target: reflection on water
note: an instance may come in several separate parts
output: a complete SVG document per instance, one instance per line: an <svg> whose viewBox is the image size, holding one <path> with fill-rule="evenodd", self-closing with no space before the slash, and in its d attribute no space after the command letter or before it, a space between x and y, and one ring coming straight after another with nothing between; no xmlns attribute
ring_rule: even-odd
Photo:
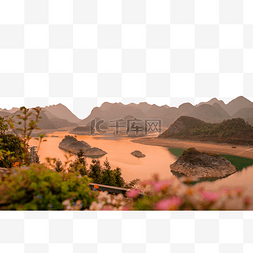
<svg viewBox="0 0 253 253"><path fill-rule="evenodd" d="M85 141L93 147L97 147L102 149L108 153L100 159L102 163L107 157L113 169L117 167L121 168L123 177L127 182L133 179L138 178L142 180L148 179L155 174L159 174L160 178L162 179L174 177L170 170L170 166L177 158L169 152L167 148L140 144L131 142L131 138L100 136L84 136L78 135L76 139ZM197 185L202 185L211 190L218 190L224 187L229 187L227 188L243 186L249 194L253 192L253 165L246 168L226 178L225 178L210 182L202 182ZM39 153L41 162L45 162L45 157L59 158L64 162L66 152L58 148L58 146L61 141L68 132L55 132L47 137L47 142L42 143ZM139 150L147 156L143 158L137 158L129 154L135 150ZM37 145L38 141L33 138L30 142L31 145ZM87 162L90 163L91 159L87 157ZM50 137L51 135L57 136L59 137Z"/></svg>

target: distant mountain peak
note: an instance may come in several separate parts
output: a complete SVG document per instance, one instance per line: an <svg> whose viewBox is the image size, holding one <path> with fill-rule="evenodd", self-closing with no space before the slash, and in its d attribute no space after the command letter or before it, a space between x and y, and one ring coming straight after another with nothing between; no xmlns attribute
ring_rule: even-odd
<svg viewBox="0 0 253 253"><path fill-rule="evenodd" d="M213 98L207 102L215 103L221 101L219 100L215 97L216 98Z"/></svg>
<svg viewBox="0 0 253 253"><path fill-rule="evenodd" d="M178 106L180 107L177 108L189 108L194 107L191 103L187 102L185 103L184 103Z"/></svg>
<svg viewBox="0 0 253 253"><path fill-rule="evenodd" d="M238 97L230 101L228 104L231 103L238 101L241 102L246 101L244 102L253 103L251 101L243 96L238 96Z"/></svg>
<svg viewBox="0 0 253 253"><path fill-rule="evenodd" d="M249 100L246 98L242 96L240 96L232 100L226 105L226 109L227 111L231 116L241 109L244 108L249 107L253 107L253 103Z"/></svg>
<svg viewBox="0 0 253 253"><path fill-rule="evenodd" d="M60 103L56 105L54 105L46 106L45 109L46 109L52 114L56 116L61 119L65 119L69 121L70 122L74 123L78 123L80 120L77 116L72 113L66 106Z"/></svg>

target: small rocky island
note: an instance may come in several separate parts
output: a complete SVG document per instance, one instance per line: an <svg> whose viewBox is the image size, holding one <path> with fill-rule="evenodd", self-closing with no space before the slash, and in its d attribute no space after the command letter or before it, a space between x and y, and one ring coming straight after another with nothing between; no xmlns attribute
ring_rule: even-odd
<svg viewBox="0 0 253 253"><path fill-rule="evenodd" d="M140 151L138 150L136 150L131 153L131 154L136 157L139 158L141 158L147 156Z"/></svg>
<svg viewBox="0 0 253 253"><path fill-rule="evenodd" d="M90 126L79 126L73 129L70 133L80 135L92 135L94 133L94 129L89 125Z"/></svg>
<svg viewBox="0 0 253 253"><path fill-rule="evenodd" d="M236 172L236 167L231 164L228 160L221 156L217 154L202 152L197 151L194 147L184 151L184 153L179 157L177 161L170 165L171 171L188 177L207 178L222 178L230 175Z"/></svg>
<svg viewBox="0 0 253 253"><path fill-rule="evenodd" d="M77 154L78 153L80 149L84 151L84 155L88 157L101 157L108 153L96 147L91 148L91 146L87 143L83 141L78 141L75 137L67 135L66 135L64 139L59 143L59 148L65 150L65 151L69 151L75 154Z"/></svg>

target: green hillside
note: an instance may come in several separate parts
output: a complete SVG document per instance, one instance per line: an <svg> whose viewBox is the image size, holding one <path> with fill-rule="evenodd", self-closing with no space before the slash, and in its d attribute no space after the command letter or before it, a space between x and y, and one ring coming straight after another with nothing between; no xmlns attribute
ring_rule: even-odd
<svg viewBox="0 0 253 253"><path fill-rule="evenodd" d="M172 126L159 136L161 138L172 138L189 140L202 141L206 141L220 143L227 143L241 145L253 145L253 128L250 124L246 123L243 119L239 118L225 120L221 123L205 123L201 122L201 124L196 125L196 118L190 119L181 117L171 125ZM188 121L195 122L192 124ZM177 130L181 128L181 131ZM181 126L184 125L184 127Z"/></svg>

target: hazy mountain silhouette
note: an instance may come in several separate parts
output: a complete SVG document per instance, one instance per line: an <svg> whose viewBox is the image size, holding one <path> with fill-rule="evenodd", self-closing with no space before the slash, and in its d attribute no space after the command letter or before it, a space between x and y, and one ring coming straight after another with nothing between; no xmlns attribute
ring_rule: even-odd
<svg viewBox="0 0 253 253"><path fill-rule="evenodd" d="M222 107L224 110L226 106L227 105L223 102L225 101L219 100L216 98L212 98L212 99L206 102L202 102L197 105L196 106L196 107L204 104L214 105L216 103Z"/></svg>
<svg viewBox="0 0 253 253"><path fill-rule="evenodd" d="M153 104L149 104L146 102L142 102L138 104L132 103L126 105L122 103L113 103L105 102L99 107L94 107L89 116L82 120L77 117L65 106L61 104L53 105L42 108L42 117L40 127L46 129L52 128L53 129L63 127L82 125L86 125L93 119L103 119L108 125L111 120L122 119L128 116L139 119L162 119L162 127L168 127L181 116L190 116L205 121L205 122L216 123L222 122L223 120L238 117L248 120L250 119L253 123L253 103L244 97L241 96L234 99L227 104L226 104L221 100L214 98L206 102L199 103L195 106L189 103L184 103L177 107L171 107L167 105L160 106ZM0 109L0 116L12 115L17 112L17 108L13 108L10 110L4 109Z"/></svg>
<svg viewBox="0 0 253 253"><path fill-rule="evenodd" d="M38 128L43 129L57 129L57 128L53 122L48 118L44 112L41 112L40 115L41 118L37 124ZM22 123L24 122L18 118L17 115L22 115L22 112L19 110L17 110L14 114L10 114L10 116L14 115L13 121L14 120L17 124L20 121ZM35 113L34 113L28 118L35 120ZM20 125L16 124L16 127L21 128L23 127L23 124Z"/></svg>
<svg viewBox="0 0 253 253"><path fill-rule="evenodd" d="M139 108L145 113L150 109L152 105L151 105L146 102L140 102L139 104L135 104L135 106L137 106Z"/></svg>
<svg viewBox="0 0 253 253"><path fill-rule="evenodd" d="M69 122L69 121L65 119L61 119L54 115L50 112L43 108L40 114L41 119L39 119L39 121L37 125L39 129L57 129L57 128L77 126L79 124ZM16 115L22 114L20 110L19 109L17 110L12 108L11 110L5 110L0 111L0 117L4 117L7 116L11 117L14 116L14 120L17 124L19 121L22 122ZM35 120L35 113L28 118ZM22 124L20 125L16 124L16 127L21 128L22 128ZM48 115L54 118L50 118L46 115Z"/></svg>
<svg viewBox="0 0 253 253"><path fill-rule="evenodd" d="M201 106L196 107L192 110L190 112L186 113L186 116L190 116L204 121L207 122L220 122L224 120L224 119L228 119L231 118L216 102L215 105L205 104L199 105Z"/></svg>
<svg viewBox="0 0 253 253"><path fill-rule="evenodd" d="M102 108L97 107L93 108L93 109L88 117L83 120L79 122L79 125L85 125L89 123L92 119L98 118L103 119L107 122L118 119L123 118L128 115L132 115L136 118L142 118L142 119L146 117L145 113L139 108L134 106L129 105L125 105L121 103L115 103L111 104L107 103L105 103L101 105Z"/></svg>
<svg viewBox="0 0 253 253"><path fill-rule="evenodd" d="M4 111L0 111L0 117L3 117L13 115L11 113Z"/></svg>
<svg viewBox="0 0 253 253"><path fill-rule="evenodd" d="M101 110L105 111L109 109L112 104L113 103L105 102L100 106L100 108Z"/></svg>
<svg viewBox="0 0 253 253"><path fill-rule="evenodd" d="M149 109L146 113L146 116L149 117L155 117L166 114L168 111L168 107L164 106L158 106L154 104L152 105L151 105Z"/></svg>
<svg viewBox="0 0 253 253"><path fill-rule="evenodd" d="M207 102L203 102L197 105L196 106L196 107L204 104L208 104L213 105L216 103L220 105L230 116L232 116L238 111L243 108L248 108L253 107L253 103L249 100L246 98L242 96L240 96L232 100L227 104L226 104L221 100L216 99L218 98L214 98L210 100Z"/></svg>
<svg viewBox="0 0 253 253"><path fill-rule="evenodd" d="M59 104L55 105L47 106L44 108L52 114L59 118L68 120L70 122L74 123L78 123L80 120L77 116L72 113L67 107L61 104Z"/></svg>
<svg viewBox="0 0 253 253"><path fill-rule="evenodd" d="M89 116L82 120L77 124L82 125L86 125L92 121L93 119L97 118L101 118L105 120L104 117L104 111L98 107L94 107L91 112Z"/></svg>
<svg viewBox="0 0 253 253"><path fill-rule="evenodd" d="M103 119L108 122L119 118L123 118L129 114L135 118L148 119L146 118L161 119L162 121L162 125L166 127L173 123L177 119L181 116L188 116L196 118L202 120L206 122L217 123L221 122L226 119L230 119L232 114L231 113L235 112L245 107L253 107L253 103L247 99L243 97L239 97L226 104L221 100L214 98L206 102L201 103L195 106L189 103L181 104L178 108L174 107L170 107L166 105L163 106L151 105L145 102L137 104L133 103L126 105L119 103L110 103L106 102L101 105L101 107L96 107L91 111L90 115L79 123L81 125L85 125L93 119L95 118L99 118Z"/></svg>
<svg viewBox="0 0 253 253"><path fill-rule="evenodd" d="M50 111L44 108L42 108L42 112L44 112L49 119L56 118L60 118L58 117L50 112Z"/></svg>
<svg viewBox="0 0 253 253"><path fill-rule="evenodd" d="M226 106L226 111L231 115L235 114L238 111L243 108L246 108L253 107L253 103L249 100L246 98L242 96L240 96L236 98L229 102Z"/></svg>
<svg viewBox="0 0 253 253"><path fill-rule="evenodd" d="M48 119L55 125L56 128L69 127L75 127L79 125L77 123L69 122L69 121L65 119L55 118L50 118L52 119Z"/></svg>
<svg viewBox="0 0 253 253"><path fill-rule="evenodd" d="M190 103L185 103L181 104L178 108L179 113L182 114L192 111L195 107Z"/></svg>
<svg viewBox="0 0 253 253"><path fill-rule="evenodd" d="M216 109L224 119L228 119L231 118L231 117L223 107L218 103L214 103L213 106L213 107L217 108Z"/></svg>
<svg viewBox="0 0 253 253"><path fill-rule="evenodd" d="M238 117L242 118L246 120L253 118L253 107L248 107L250 108L243 108L239 110L231 116L233 117L231 118L238 118Z"/></svg>

